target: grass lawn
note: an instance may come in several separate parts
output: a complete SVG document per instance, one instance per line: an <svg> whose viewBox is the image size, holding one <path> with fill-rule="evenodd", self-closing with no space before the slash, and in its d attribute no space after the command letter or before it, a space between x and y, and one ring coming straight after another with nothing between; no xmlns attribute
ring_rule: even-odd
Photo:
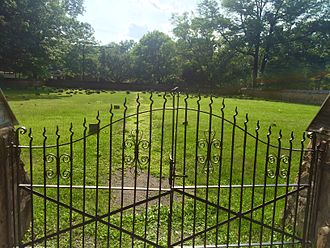
<svg viewBox="0 0 330 248"><path fill-rule="evenodd" d="M163 110L164 98L162 93L154 93L151 106L149 93L139 93L139 102L136 101L136 92L103 92L71 90L64 91L43 89L38 91L25 91L3 90L20 124L28 128L28 133L21 136L22 153L22 158L28 171L33 167L33 184L44 184L44 172L50 173L46 183L54 185L83 185L108 187L110 181L112 186L133 186L146 187L148 182L156 188L160 187L159 182L163 184L162 188L169 188L168 181L171 154L175 161L176 173L187 176L182 178L176 178L175 186L216 185L236 185L281 184L294 183L299 166L301 153L301 142L304 131L320 107L316 106L265 101L228 98L225 102L224 116L230 122L222 121L222 98L214 98L211 106L209 98L202 96L200 102L201 113L184 108L198 109L197 96L181 96L179 104L182 108L177 113L170 110ZM249 187L201 189L183 189L184 197L180 189L173 195L174 201L172 208L172 226L168 227L169 196L165 196L161 199L114 214L109 219L106 213L146 198L146 193L124 193L106 190L62 189L54 188L36 188L37 192L66 204L78 210L84 210L89 215L84 218L77 212L38 197L34 196L34 235L36 239L76 224L86 221L97 214L104 215L104 221L109 221L114 224L166 247L168 228L172 230L172 243L234 217L233 212L246 212L285 193L289 188L254 188ZM291 241L290 237L283 236L248 220L238 218L227 224L222 225L198 236L193 240L188 240L184 245L252 243L275 241ZM143 242L133 239L127 234L121 234L114 228L109 228L101 222L92 222L84 227L80 227L46 241L49 247L55 246L58 241L61 247L81 247L83 237L87 248L97 241L99 247L131 247L133 242L137 247L145 246ZM281 218L287 197L274 203L250 212L246 216L288 232L292 232L290 225L282 225ZM290 166L292 172L285 178L274 178L265 176L267 169L270 175L275 165L270 163L266 154L277 157L290 156L290 162L280 161L284 173ZM61 173L69 172L69 178L56 177L56 165L49 154L64 158L61 162ZM87 136L89 124L99 123L103 129L97 134ZM148 112L122 120L125 108L123 104L126 97L126 116L136 113L138 106L140 112ZM28 146L31 141L32 146L55 145L46 149L38 148L30 150ZM278 150L277 145L284 147L295 146L298 151ZM135 157L134 148L136 141L140 142L139 157ZM166 108L172 107L172 98L168 94ZM267 144L267 135L270 125L273 131ZM70 141L80 140L57 148L56 146ZM198 196L202 201L195 201L190 195ZM31 230L26 236L27 243L31 238ZM261 123L256 134L257 121ZM254 136L245 135L244 129ZM113 107L111 116L109 112L111 103ZM234 118L236 106L239 114ZM222 206L218 210L211 204ZM215 116L210 119L210 109ZM150 107L155 111L150 116ZM278 140L280 129L282 138ZM123 152L123 142L127 145ZM45 202L47 211L43 212ZM231 124L236 120L237 126ZM261 141L255 139L257 134ZM69 160L64 159L67 153ZM58 219L57 210L61 215ZM115 123L109 126L111 120ZM46 162L44 156L50 159ZM210 204L204 204L206 199Z"/></svg>

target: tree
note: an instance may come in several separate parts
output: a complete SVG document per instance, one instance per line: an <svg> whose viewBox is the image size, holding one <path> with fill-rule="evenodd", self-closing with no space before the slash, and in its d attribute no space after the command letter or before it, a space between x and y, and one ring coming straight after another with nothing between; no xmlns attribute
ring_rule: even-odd
<svg viewBox="0 0 330 248"><path fill-rule="evenodd" d="M208 25L213 27L214 32L226 42L230 48L241 54L252 58L252 85L256 84L258 78L263 76L267 65L275 55L279 46L285 46L291 42L301 40L303 37L312 35L316 30L310 29L306 34L297 35L296 30L305 25L312 25L318 23L326 18L326 14L329 13L329 0L323 0L245 0L221 0L221 10L218 2L211 0L204 0L200 5L200 16Z"/></svg>
<svg viewBox="0 0 330 248"><path fill-rule="evenodd" d="M238 54L236 50L231 48L224 40L215 33L214 25L210 20L205 18L205 11L212 9L209 1L207 5L200 4L197 10L198 16L189 16L188 12L180 16L173 16L173 23L175 27L173 31L177 39L177 50L182 68L182 77L185 82L191 84L207 86L213 88L217 86L222 86L229 84L238 83L242 81L246 81L247 69L247 64L244 58ZM214 8L212 16L218 14L218 9Z"/></svg>
<svg viewBox="0 0 330 248"><path fill-rule="evenodd" d="M143 36L137 45L133 48L134 67L134 71L137 79L143 82L149 82L162 84L172 82L177 79L178 71L175 42L167 35L161 32L157 31L153 31Z"/></svg>
<svg viewBox="0 0 330 248"><path fill-rule="evenodd" d="M99 59L100 67L100 75L101 79L113 82L123 82L129 80L132 76L132 59L131 52L135 44L131 39L130 41L125 41L118 43L111 43L108 45L101 48Z"/></svg>
<svg viewBox="0 0 330 248"><path fill-rule="evenodd" d="M41 78L48 77L52 69L63 66L65 56L75 43L79 40L92 40L92 30L89 24L81 23L76 19L77 15L83 12L83 0L70 0L56 1L48 0L40 1L28 0L24 1L14 0L2 0L0 6L0 30L1 34L0 41L2 45L0 48L0 66L1 70L19 72L34 78Z"/></svg>
<svg viewBox="0 0 330 248"><path fill-rule="evenodd" d="M182 74L181 76L185 82L196 85L201 84L209 84L213 82L212 72L212 68L214 60L215 50L216 44L212 36L213 31L203 26L203 20L198 18L190 20L188 14L186 13L181 16L173 16L173 22L175 26L173 32L177 38L177 53L179 57L179 62L182 69Z"/></svg>

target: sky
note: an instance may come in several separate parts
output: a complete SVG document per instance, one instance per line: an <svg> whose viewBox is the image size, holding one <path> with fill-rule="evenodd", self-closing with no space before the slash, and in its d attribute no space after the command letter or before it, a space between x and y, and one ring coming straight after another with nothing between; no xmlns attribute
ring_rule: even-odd
<svg viewBox="0 0 330 248"><path fill-rule="evenodd" d="M199 1L201 0L84 0L85 11L84 15L79 17L80 21L88 22L94 28L96 40L105 45L111 42L118 42L124 40L133 40L137 41L145 34L154 30L158 30L171 35L171 31L173 27L170 20L173 13L181 14L184 12L190 12L195 10Z"/></svg>

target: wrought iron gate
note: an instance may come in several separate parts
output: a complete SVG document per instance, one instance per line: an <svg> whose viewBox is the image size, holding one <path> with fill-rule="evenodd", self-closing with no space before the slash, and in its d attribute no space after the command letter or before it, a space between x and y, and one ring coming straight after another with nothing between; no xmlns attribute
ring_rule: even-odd
<svg viewBox="0 0 330 248"><path fill-rule="evenodd" d="M320 154L314 138L307 148L305 134L301 139L291 134L288 140L284 139L281 131L274 135L272 128L265 130L260 127L259 122L249 128L249 116L240 117L236 108L232 116L225 115L225 103L216 106L212 97L208 100L193 96L173 94L137 96L135 109L131 112L126 99L123 106L111 106L106 125L102 126L99 113L88 131L89 122L85 119L81 127L71 127L63 134L56 128L55 135L45 129L39 135L23 128L17 129L17 138L8 148L12 171L19 177L25 176L16 168L20 157L24 162L30 179L29 183L13 182L13 187L17 186L19 193L15 197L19 203L23 192L31 195L31 221L28 231L17 245L23 247L152 247L310 247L311 208L314 200L311 193L316 189L312 183L316 172L314 166ZM305 156L311 159L311 175L307 178L301 173ZM24 217L13 199L14 223L21 223ZM305 195L308 207L301 209L300 195ZM19 227L15 232L15 236L22 237ZM17 145L19 139L29 145ZM294 209L288 209L289 202L293 203Z"/></svg>

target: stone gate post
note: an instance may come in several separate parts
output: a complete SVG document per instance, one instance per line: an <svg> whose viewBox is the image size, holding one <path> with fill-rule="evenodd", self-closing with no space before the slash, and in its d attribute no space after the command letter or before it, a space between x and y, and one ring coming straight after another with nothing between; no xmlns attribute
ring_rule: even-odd
<svg viewBox="0 0 330 248"><path fill-rule="evenodd" d="M10 189L10 177L8 167L8 154L6 149L8 137L13 131L12 129L2 128L0 131L0 247L2 248L13 247L13 239L12 235L13 231L13 224L10 217L11 213L10 212L10 200L12 191Z"/></svg>
<svg viewBox="0 0 330 248"><path fill-rule="evenodd" d="M330 94L323 104L319 112L309 126L307 130L308 131L316 133L315 138L321 153L317 161L314 166L317 172L313 181L315 189L313 195L315 200L312 202L311 226L312 230L311 231L312 238L315 242L317 248L330 248Z"/></svg>
<svg viewBox="0 0 330 248"><path fill-rule="evenodd" d="M8 248L16 246L30 225L30 217L31 207L30 196L18 188L18 183L26 183L28 180L27 174L24 170L24 166L20 159L18 150L12 151L9 147L14 147L18 142L15 131L14 126L18 124L18 123L5 98L0 88L0 248ZM22 218L20 222L17 221L18 211L21 213ZM17 202L18 197L17 196L18 192L20 195L20 202ZM19 222L21 226L17 226Z"/></svg>

